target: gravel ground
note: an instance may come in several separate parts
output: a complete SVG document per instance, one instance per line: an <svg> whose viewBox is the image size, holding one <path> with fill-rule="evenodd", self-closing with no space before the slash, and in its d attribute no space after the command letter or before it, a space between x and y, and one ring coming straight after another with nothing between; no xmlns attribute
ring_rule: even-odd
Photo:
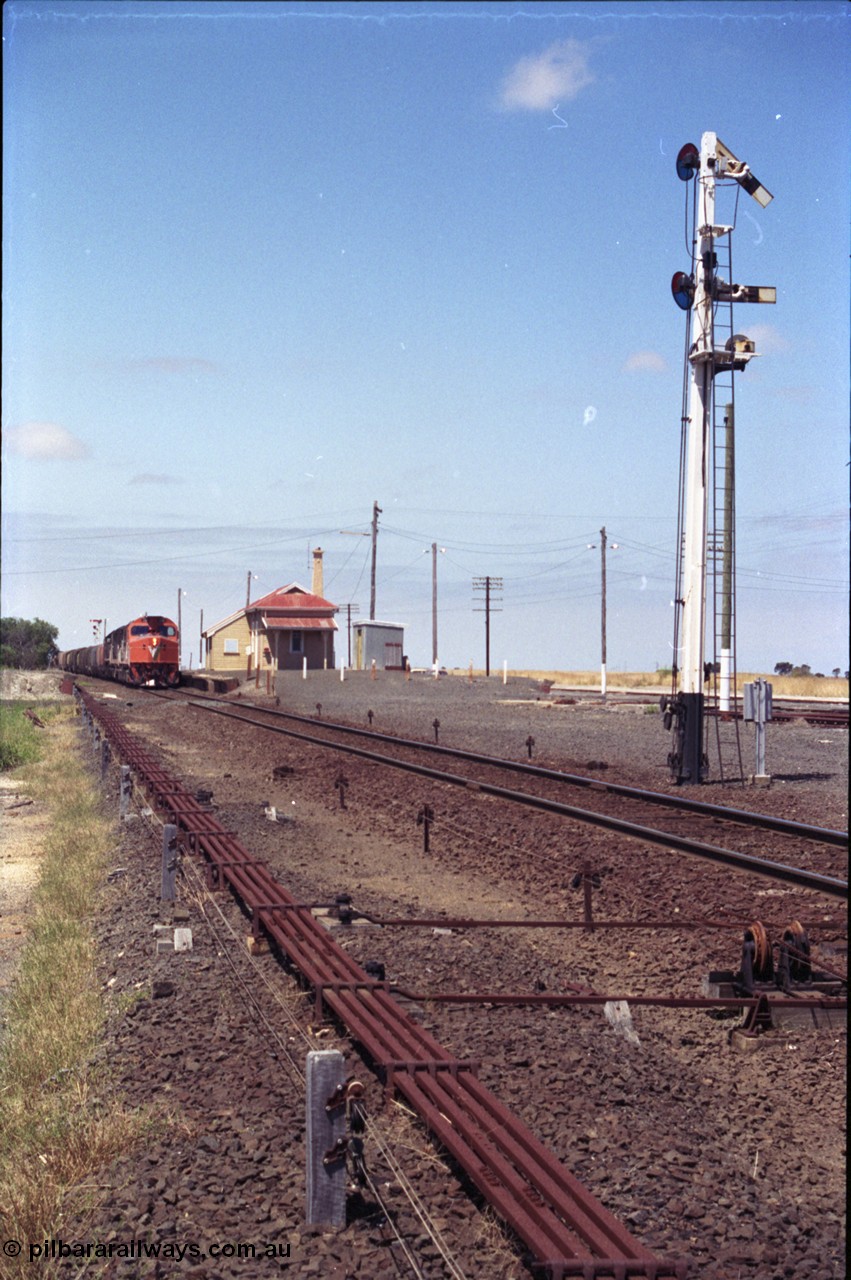
<svg viewBox="0 0 851 1280"><path fill-rule="evenodd" d="M667 759L671 736L663 730L655 692L649 692L650 705L630 703L611 686L604 706L598 696L552 689L547 695L536 682L523 678L484 678L412 676L410 680L388 672L373 681L367 673L347 672L343 682L338 672L310 672L306 680L294 672L278 676L277 694L282 708L313 716L319 703L321 717L367 728L371 709L376 730L433 742L436 718L440 744L464 747L514 759L527 759L526 740L532 736L534 761L586 774L611 770L613 777L655 790L678 790L669 778ZM702 787L685 789L704 800L793 817L805 808L811 816L802 820L848 830L848 729L811 726L802 721L767 726L766 766L773 783L766 789L719 784L719 759L714 734L710 742L710 781ZM755 770L755 739L752 725L732 725L719 726L725 776L740 777L738 750L745 776ZM266 706L275 702L250 684L243 684L238 694Z"/></svg>
<svg viewBox="0 0 851 1280"><path fill-rule="evenodd" d="M188 1251L182 1261L114 1261L86 1274L222 1276L317 1275L344 1278L413 1275L389 1224L405 1238L423 1276L453 1274L424 1230L382 1148L396 1156L464 1276L528 1276L520 1250L397 1103L385 1109L381 1089L341 1029L313 1023L313 1004L271 956L248 956L245 919L226 895L208 896L187 864L179 895L194 933L191 953L156 955L153 926L170 918L159 905L159 834L142 820L127 824L99 926L103 979L115 1012L104 1049L111 1084L135 1105L155 1102L173 1118L103 1174L93 1212L62 1224L64 1239L141 1240ZM631 1026L611 1026L597 1009L464 1009L429 1003L411 1011L456 1055L481 1060L481 1077L644 1244L661 1256L689 1257L700 1280L831 1280L844 1274L845 1025L787 1026L763 1037L756 1053L743 1054L730 1042L730 1023L699 1012L636 1008ZM545 815L519 816L491 798L469 796L299 744L122 690L108 704L187 787L212 789L215 813L302 900L324 900L345 889L361 909L388 915L580 918L582 897L570 888L573 872L587 861L603 873L594 908L598 918L724 911L781 924L794 914L815 916L824 953L847 937L844 913L835 904L682 859L672 872L670 855ZM658 718L637 707L546 701L530 681L347 676L329 672L278 680L282 707L364 725L432 741L437 718L441 742L525 759L530 735L536 760L659 789L667 786L667 740ZM624 934L525 929L437 931L387 928L336 933L358 959L385 962L390 978L416 991L562 991L576 984L613 994L698 994L709 969L738 966L739 936L690 930ZM372 1131L366 1147L374 1185L352 1195L348 1226L337 1234L305 1230L303 1223L303 1096L289 1053L302 1068L306 1047L340 1046L366 1087ZM769 789L701 787L698 796L836 827L847 824L847 731L792 724L768 730ZM213 1244L254 1243L255 1260L201 1257ZM425 855L414 815L425 802L437 811L431 851ZM343 766L350 783L343 811L333 784ZM267 1244L289 1247L289 1257L262 1257ZM262 812L268 800L286 820L270 824Z"/></svg>

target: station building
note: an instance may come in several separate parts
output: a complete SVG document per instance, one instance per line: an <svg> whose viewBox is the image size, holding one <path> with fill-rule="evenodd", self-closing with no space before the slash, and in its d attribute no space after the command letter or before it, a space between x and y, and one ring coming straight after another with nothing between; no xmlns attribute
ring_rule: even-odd
<svg viewBox="0 0 851 1280"><path fill-rule="evenodd" d="M286 670L302 670L306 661L308 669L334 668L335 664L334 636L339 627L334 617L338 607L319 594L308 591L295 581L247 605L204 631L204 668L209 671L275 672Z"/></svg>

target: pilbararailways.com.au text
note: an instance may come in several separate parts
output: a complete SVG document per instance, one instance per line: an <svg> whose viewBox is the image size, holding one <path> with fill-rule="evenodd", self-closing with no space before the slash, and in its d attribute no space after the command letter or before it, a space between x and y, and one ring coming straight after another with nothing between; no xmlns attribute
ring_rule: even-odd
<svg viewBox="0 0 851 1280"><path fill-rule="evenodd" d="M85 1259L121 1259L132 1260L159 1259L183 1261L185 1257L192 1261L223 1258L254 1259L290 1259L290 1244L277 1242L260 1243L238 1242L184 1243L140 1240L99 1242L95 1241L65 1241L60 1238L45 1240L35 1244L20 1245L18 1241L6 1241L0 1248L6 1256L16 1256L27 1251L31 1262L68 1258Z"/></svg>

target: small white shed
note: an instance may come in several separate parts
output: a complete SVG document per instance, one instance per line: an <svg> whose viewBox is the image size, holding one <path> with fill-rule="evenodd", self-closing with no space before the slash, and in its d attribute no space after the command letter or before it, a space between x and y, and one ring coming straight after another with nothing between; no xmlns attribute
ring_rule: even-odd
<svg viewBox="0 0 851 1280"><path fill-rule="evenodd" d="M353 663L355 671L370 669L374 660L377 669L396 670L403 670L405 665L404 642L404 624L371 620L359 620L352 623L353 639Z"/></svg>

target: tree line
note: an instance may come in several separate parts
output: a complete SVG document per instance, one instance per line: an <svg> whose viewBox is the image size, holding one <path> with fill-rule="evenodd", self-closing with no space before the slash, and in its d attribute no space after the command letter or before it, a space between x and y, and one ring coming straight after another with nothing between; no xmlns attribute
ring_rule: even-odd
<svg viewBox="0 0 851 1280"><path fill-rule="evenodd" d="M0 618L0 667L32 670L45 669L52 665L58 652L56 642L59 628L41 619L28 620L12 617Z"/></svg>
<svg viewBox="0 0 851 1280"><path fill-rule="evenodd" d="M806 664L796 665L791 662L783 661L775 664L774 673L783 676L824 678L824 673L820 672L813 673L810 666ZM831 673L834 678L839 678L841 674L841 667L834 667ZM847 669L844 674L845 678L849 679L849 672Z"/></svg>

